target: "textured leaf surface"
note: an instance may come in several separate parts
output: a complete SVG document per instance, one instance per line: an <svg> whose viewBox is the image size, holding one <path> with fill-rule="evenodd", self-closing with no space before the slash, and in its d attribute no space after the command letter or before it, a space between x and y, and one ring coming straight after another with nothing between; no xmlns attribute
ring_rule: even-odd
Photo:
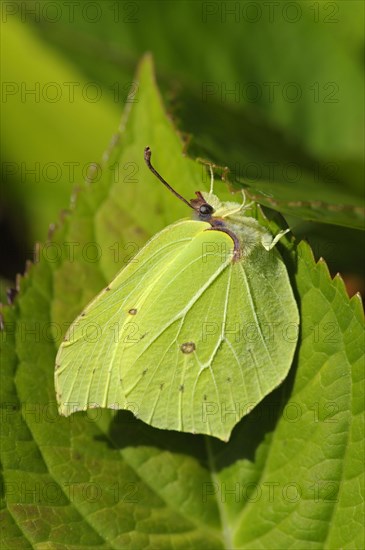
<svg viewBox="0 0 365 550"><path fill-rule="evenodd" d="M296 255L284 239L280 248L300 305L301 323L300 347L290 377L237 425L228 444L211 438L155 429L133 418L132 413L94 410L64 418L58 416L54 392L53 372L56 349L69 323L120 268L122 261L114 262L113 237L127 244L130 230L139 244L152 233L184 215L171 199L151 195L142 220L144 229L139 233L137 215L145 202L136 203L129 219L127 206L122 210L118 184L114 191L112 177L79 193L74 210L53 237L54 248L64 253L51 258L51 247L40 247L39 260L21 281L21 291L14 307L3 310L6 332L2 334L1 403L1 455L4 485L1 531L3 547L25 548L173 548L238 549L295 547L304 549L362 548L363 380L363 316L359 297L349 300L340 277L331 280L324 262L315 263L307 244L301 244ZM180 156L181 146L163 112L153 81L149 64L146 60L139 73L141 95L125 124L123 138L108 158L114 161L129 147L131 152L149 144L156 149L163 133L165 140L160 159L173 180L201 189L200 168ZM98 242L103 253L98 262L86 261L84 245L90 242ZM149 233L149 216L155 220L154 205L162 200L163 213ZM135 182L136 202L156 183L146 176L140 196ZM76 243L72 262L66 254L72 243ZM135 120L146 122L138 127ZM278 229L272 221L273 234ZM109 238L107 228L115 234Z"/></svg>

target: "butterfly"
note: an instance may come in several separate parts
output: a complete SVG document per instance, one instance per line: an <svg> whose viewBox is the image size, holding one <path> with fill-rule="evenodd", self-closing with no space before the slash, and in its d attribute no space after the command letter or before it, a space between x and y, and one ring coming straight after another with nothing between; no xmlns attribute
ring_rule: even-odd
<svg viewBox="0 0 365 550"><path fill-rule="evenodd" d="M152 165L150 147L145 147L144 158L147 166L162 183L193 212L193 219L184 219L170 225L152 237L129 264L87 305L68 330L56 356L55 385L60 414L65 415L95 407L131 410L136 417L156 428L212 435L227 442L235 424L284 380L291 366L298 338L299 313L285 264L275 245L287 230L274 236L254 218L244 214L250 205L221 201L213 192L214 175L211 169L211 192L196 192L196 197L188 201L167 183Z"/></svg>

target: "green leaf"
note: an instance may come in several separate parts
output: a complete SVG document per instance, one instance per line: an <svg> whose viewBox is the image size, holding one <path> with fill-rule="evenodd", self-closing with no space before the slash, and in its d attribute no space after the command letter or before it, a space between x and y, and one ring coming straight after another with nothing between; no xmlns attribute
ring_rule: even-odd
<svg viewBox="0 0 365 550"><path fill-rule="evenodd" d="M288 184L276 182L269 182L261 181L248 187L247 194L251 199L277 210L284 214L299 217L308 220L360 229L364 229L365 215L365 210L363 206L363 202L360 198L356 199L348 194L342 193L336 190L326 189L325 184L320 184L313 178L308 177L304 178L303 187L299 190ZM326 200L322 200L325 195Z"/></svg>
<svg viewBox="0 0 365 550"><path fill-rule="evenodd" d="M228 444L210 438L154 429L135 419L131 413L94 410L64 418L58 416L54 392L53 373L56 350L66 326L121 265L131 250L121 250L118 262L108 248L116 242L142 244L149 235L186 212L147 175L130 185L114 179L115 171L105 169L102 179L79 191L73 210L50 240L38 250L38 260L20 281L20 293L13 307L3 308L5 331L2 336L1 403L1 458L4 480L2 536L4 547L29 548L171 548L242 549L263 548L354 548L362 546L361 482L363 458L363 313L358 295L349 300L340 277L331 280L324 262L315 263L308 245L301 243L296 252L288 241L279 244L300 306L301 324L300 345L289 378L237 425ZM205 174L197 164L181 155L181 143L164 112L153 78L150 58L145 58L136 77L140 84L138 100L123 123L118 145L110 150L105 167L120 160L121 175L126 162L141 163L139 147L149 145L159 151L159 169L185 194L200 188ZM99 261L93 262L91 243L100 245ZM163 207L160 216L155 210L160 203ZM278 225L272 220L273 233Z"/></svg>

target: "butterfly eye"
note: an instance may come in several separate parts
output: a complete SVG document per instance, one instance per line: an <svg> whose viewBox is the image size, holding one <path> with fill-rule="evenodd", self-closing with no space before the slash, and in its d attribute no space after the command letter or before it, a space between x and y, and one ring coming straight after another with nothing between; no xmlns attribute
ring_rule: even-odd
<svg viewBox="0 0 365 550"><path fill-rule="evenodd" d="M204 204L202 204L199 208L199 213L200 215L205 217L210 216L213 212L214 210L212 206L206 203Z"/></svg>

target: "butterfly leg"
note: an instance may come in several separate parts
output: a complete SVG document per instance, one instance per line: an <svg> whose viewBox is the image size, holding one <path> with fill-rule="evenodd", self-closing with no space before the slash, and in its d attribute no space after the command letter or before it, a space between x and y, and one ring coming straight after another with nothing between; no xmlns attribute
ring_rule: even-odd
<svg viewBox="0 0 365 550"><path fill-rule="evenodd" d="M243 197L243 201L241 206L240 209L244 210L250 208L254 203L254 201L250 201L247 205L246 202L247 198L244 189L242 189L241 192Z"/></svg>
<svg viewBox="0 0 365 550"><path fill-rule="evenodd" d="M211 164L209 164L210 176L210 194L213 194L214 188L214 176L213 165Z"/></svg>
<svg viewBox="0 0 365 550"><path fill-rule="evenodd" d="M240 212L249 208L254 204L254 201L250 201L247 205L246 202L246 195L244 190L242 188L241 192L243 197L243 203L237 207L238 208L234 210L230 210L226 215L226 218L227 217ZM221 216L224 217L225 217L225 216Z"/></svg>
<svg viewBox="0 0 365 550"><path fill-rule="evenodd" d="M270 240L270 243L264 236L262 239L262 244L267 251L269 251L273 248L275 247L275 246L278 242L284 235L290 231L289 227L288 229L280 231L274 238Z"/></svg>

